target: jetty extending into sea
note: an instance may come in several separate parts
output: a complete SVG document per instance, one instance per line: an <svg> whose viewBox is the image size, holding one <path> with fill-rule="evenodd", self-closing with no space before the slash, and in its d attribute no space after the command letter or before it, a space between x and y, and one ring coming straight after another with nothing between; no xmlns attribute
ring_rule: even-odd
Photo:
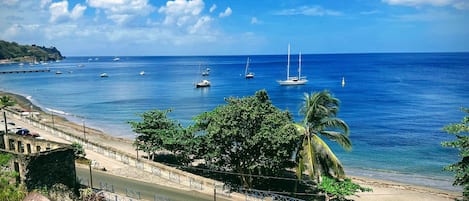
<svg viewBox="0 0 469 201"><path fill-rule="evenodd" d="M20 70L4 71L0 71L0 74L6 74L21 73L28 73L43 72L50 72L50 69L36 69L34 70Z"/></svg>

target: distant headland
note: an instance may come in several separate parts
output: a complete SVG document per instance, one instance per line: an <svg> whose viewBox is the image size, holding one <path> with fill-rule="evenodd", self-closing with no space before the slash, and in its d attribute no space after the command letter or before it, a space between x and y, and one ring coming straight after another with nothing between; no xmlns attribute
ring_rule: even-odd
<svg viewBox="0 0 469 201"><path fill-rule="evenodd" d="M65 58L56 47L49 47L39 46L35 44L29 45L21 45L15 42L11 42L0 40L0 63L23 62L28 62L32 63L41 62L61 60Z"/></svg>

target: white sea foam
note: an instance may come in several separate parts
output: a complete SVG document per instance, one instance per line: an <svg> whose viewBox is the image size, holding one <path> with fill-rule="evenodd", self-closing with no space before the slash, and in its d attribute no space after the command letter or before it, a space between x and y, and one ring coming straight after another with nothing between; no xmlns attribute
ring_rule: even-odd
<svg viewBox="0 0 469 201"><path fill-rule="evenodd" d="M45 108L47 111L62 115L71 115L69 113L62 111L49 108Z"/></svg>

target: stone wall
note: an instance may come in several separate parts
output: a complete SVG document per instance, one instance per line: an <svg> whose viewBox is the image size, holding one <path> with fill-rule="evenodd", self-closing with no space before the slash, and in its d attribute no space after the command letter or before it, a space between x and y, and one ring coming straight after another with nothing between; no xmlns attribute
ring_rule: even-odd
<svg viewBox="0 0 469 201"><path fill-rule="evenodd" d="M19 174L17 181L25 185L28 190L48 188L49 189L55 184L61 183L71 189L76 189L76 174L73 148L69 145L46 140L12 134L8 134L4 136L6 149L0 149L0 152L12 154L14 156L10 163L11 163L11 169L17 171Z"/></svg>
<svg viewBox="0 0 469 201"><path fill-rule="evenodd" d="M75 166L73 149L69 147L65 147L63 148L55 149L50 151L29 155L25 157L25 180L24 182L28 190L29 189L38 189L46 187L48 190L55 184L63 184L71 189L75 189L76 177L76 173Z"/></svg>

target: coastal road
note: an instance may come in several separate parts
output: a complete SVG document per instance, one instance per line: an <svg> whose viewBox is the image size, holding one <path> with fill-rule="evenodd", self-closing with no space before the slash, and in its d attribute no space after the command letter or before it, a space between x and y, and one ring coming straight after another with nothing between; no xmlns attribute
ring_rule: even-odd
<svg viewBox="0 0 469 201"><path fill-rule="evenodd" d="M213 195L211 196L196 192L169 188L169 187L159 185L135 180L108 174L102 171L92 170L93 187L98 188L103 188L109 190L113 189L115 193L123 195L128 195L133 198L139 198L142 200L148 200L153 201L153 200L176 201L214 201ZM90 174L89 169L77 166L76 171L77 177L81 179L85 184L89 179ZM215 199L218 201L228 201L219 196Z"/></svg>

